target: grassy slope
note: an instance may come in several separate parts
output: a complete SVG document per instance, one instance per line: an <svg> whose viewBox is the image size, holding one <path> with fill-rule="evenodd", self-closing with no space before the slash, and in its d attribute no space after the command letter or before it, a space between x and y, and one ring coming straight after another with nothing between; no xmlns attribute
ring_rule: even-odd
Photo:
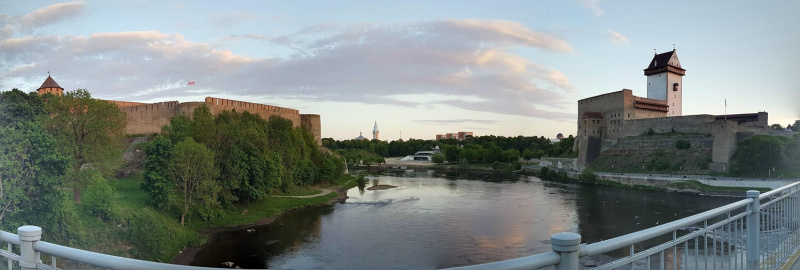
<svg viewBox="0 0 800 270"><path fill-rule="evenodd" d="M129 240L126 221L134 211L144 208L148 208L149 195L138 187L141 181L141 175L135 174L122 179L113 179L109 182L121 196L118 201L121 215L120 220L107 222L102 221L90 214L85 204L75 204L83 231L86 232L84 241L78 248L117 256L134 257L132 251L134 247ZM286 211L327 202L336 197L336 192L323 196L312 198L270 198L260 201L234 207L225 210L220 219L205 222L198 217L191 217L185 227L180 226L177 212L157 210L170 223L166 225L188 233L197 232L216 227L232 227L256 223L262 220L276 216ZM319 193L319 187L306 187L296 189L281 195L309 195ZM351 177L347 176L327 187L337 187L352 188L357 181L350 181ZM204 241L189 241L185 239L168 239L174 241L183 241L178 246L190 246L192 242L196 245ZM172 258L141 258L156 261L168 261ZM170 254L173 258L179 254L177 250Z"/></svg>

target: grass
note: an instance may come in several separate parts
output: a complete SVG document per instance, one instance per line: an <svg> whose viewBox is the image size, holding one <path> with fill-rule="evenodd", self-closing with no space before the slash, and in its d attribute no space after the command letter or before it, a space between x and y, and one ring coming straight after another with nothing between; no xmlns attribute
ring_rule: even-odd
<svg viewBox="0 0 800 270"><path fill-rule="evenodd" d="M224 227L232 227L253 224L291 210L326 203L339 195L335 192L323 196L311 198L270 198L224 209L220 219L205 221L197 216L187 217L187 226L180 226L177 211L168 211L152 208L148 203L150 199L148 194L139 187L142 180L141 174L135 174L121 179L112 179L108 182L120 196L118 201L120 216L119 220L105 222L90 214L87 204L76 204L70 200L76 210L80 226L79 230L84 232L78 248L111 255L126 257L135 257L147 260L168 262L177 255L180 247L196 246L204 242L197 233L211 228ZM134 214L149 209L156 213L152 222L160 222L159 227L170 228L171 234L177 234L190 237L178 237L174 235L164 238L165 246L176 247L167 252L144 252L133 244L128 224ZM357 186L356 177L345 175L329 184L317 187L297 187L288 192L280 193L284 196L300 196L317 194L321 192L320 188L333 187L348 189Z"/></svg>
<svg viewBox="0 0 800 270"><path fill-rule="evenodd" d="M732 192L738 192L743 193L749 190L757 190L763 193L772 189L768 188L742 187L733 187L713 186L704 184L698 181L692 180L685 181L681 181L669 184L669 187L672 188L684 190L692 190L709 191Z"/></svg>
<svg viewBox="0 0 800 270"><path fill-rule="evenodd" d="M276 216L286 211L302 208L318 204L325 203L338 196L336 193L331 193L324 196L309 198L268 198L264 200L247 204L236 206L225 210L221 218L215 220L194 222L188 226L194 230L203 230L211 228L224 227L234 227L256 223L262 220Z"/></svg>
<svg viewBox="0 0 800 270"><path fill-rule="evenodd" d="M291 191L285 192L279 188L274 188L276 189L271 190L270 195L275 196L302 196L318 194L322 192L323 191L316 187L296 187L298 186L294 187L290 190Z"/></svg>

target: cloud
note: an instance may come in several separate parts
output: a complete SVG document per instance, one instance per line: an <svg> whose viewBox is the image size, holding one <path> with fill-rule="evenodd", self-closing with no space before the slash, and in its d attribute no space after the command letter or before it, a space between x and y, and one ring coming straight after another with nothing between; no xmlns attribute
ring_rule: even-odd
<svg viewBox="0 0 800 270"><path fill-rule="evenodd" d="M503 122L501 121L492 120L472 119L452 119L448 120L413 120L416 122L432 124L446 124L444 125L451 124L471 123L486 124L493 124Z"/></svg>
<svg viewBox="0 0 800 270"><path fill-rule="evenodd" d="M620 33L610 30L606 30L606 34L609 39L610 39L612 43L617 44L628 43L629 39Z"/></svg>
<svg viewBox="0 0 800 270"><path fill-rule="evenodd" d="M30 13L22 17L19 21L23 29L28 30L51 24L77 16L85 9L86 5L83 1L73 1L71 2L67 2L50 5L42 8L37 9Z"/></svg>
<svg viewBox="0 0 800 270"><path fill-rule="evenodd" d="M108 33L99 33L86 36L30 36L0 40L0 71L0 89L9 88L3 82L24 80L38 85L48 69L62 86L69 89L87 88L96 96L130 101L157 100L167 97L196 96L198 91L233 95L407 106L426 106L441 104L469 110L552 119L572 120L574 115L540 108L562 109L573 103L574 89L566 75L555 69L541 65L513 52L510 48L532 48L548 53L571 53L572 49L569 43L558 37L534 30L515 22L496 20L445 20L388 24L314 25L292 35L273 37L257 35L241 35L234 38L262 40L296 49L296 54L282 58L254 58L235 54L211 44L188 41L181 34L168 34L155 31ZM435 100L399 100L393 97L399 94L446 97ZM197 80L197 86L186 86L186 80Z"/></svg>
<svg viewBox="0 0 800 270"><path fill-rule="evenodd" d="M581 5L588 9L596 16L601 17L599 16L604 16L604 12L599 6L599 4L600 0L581 0Z"/></svg>

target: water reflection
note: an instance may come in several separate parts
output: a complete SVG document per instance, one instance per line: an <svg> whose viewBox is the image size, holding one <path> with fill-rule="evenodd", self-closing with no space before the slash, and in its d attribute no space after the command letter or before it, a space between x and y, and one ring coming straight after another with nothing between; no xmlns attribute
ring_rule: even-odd
<svg viewBox="0 0 800 270"><path fill-rule="evenodd" d="M493 174L469 175L457 172L409 171L389 172L368 177L373 185L391 185L399 187L383 190L352 189L348 193L349 199L341 204L304 209L283 215L270 225L256 227L256 232L227 232L219 235L197 256L193 265L216 266L225 261L233 261L245 268L306 269L423 269L461 266L515 258L550 251L549 236L562 231L580 232L585 242L591 243L610 238L712 208L733 201L727 198L712 198L687 195L548 183L534 178ZM468 180L464 178L478 178L484 181Z"/></svg>

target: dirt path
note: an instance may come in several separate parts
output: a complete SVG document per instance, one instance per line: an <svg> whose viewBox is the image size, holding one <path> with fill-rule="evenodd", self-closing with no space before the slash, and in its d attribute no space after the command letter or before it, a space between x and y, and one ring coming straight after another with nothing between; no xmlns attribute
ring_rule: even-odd
<svg viewBox="0 0 800 270"><path fill-rule="evenodd" d="M283 198L312 198L317 197L324 196L331 193L335 191L335 189L333 188L323 188L321 193L311 195L297 196L272 196L270 197Z"/></svg>

